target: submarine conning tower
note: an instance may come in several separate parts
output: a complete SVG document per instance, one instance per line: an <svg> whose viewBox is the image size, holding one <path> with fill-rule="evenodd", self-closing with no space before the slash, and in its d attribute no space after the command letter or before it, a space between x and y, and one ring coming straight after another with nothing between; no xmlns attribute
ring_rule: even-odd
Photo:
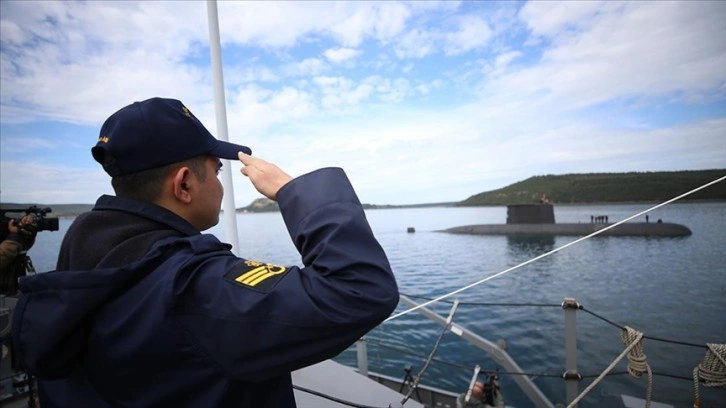
<svg viewBox="0 0 726 408"><path fill-rule="evenodd" d="M554 224L555 220L553 206L552 204L547 203L545 204L530 204L508 205L507 208L507 224Z"/></svg>

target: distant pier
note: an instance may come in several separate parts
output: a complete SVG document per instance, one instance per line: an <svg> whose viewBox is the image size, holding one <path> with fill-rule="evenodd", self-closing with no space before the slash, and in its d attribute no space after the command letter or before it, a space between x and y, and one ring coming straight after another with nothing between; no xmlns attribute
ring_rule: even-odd
<svg viewBox="0 0 726 408"><path fill-rule="evenodd" d="M488 224L459 226L440 231L445 233L482 235L547 236L545 235L584 236L614 225L608 221L608 216L593 216L590 223L569 223L557 224L554 220L554 213L552 204L543 204L519 205L511 205L507 207L507 224ZM668 237L687 236L692 234L691 230L684 225L663 222L659 220L655 222L644 222L624 223L598 234L604 236L645 236Z"/></svg>

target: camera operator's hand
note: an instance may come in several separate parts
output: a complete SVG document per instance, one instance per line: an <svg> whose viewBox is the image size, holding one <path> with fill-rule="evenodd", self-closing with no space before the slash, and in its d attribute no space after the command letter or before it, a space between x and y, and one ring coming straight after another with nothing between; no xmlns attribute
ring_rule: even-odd
<svg viewBox="0 0 726 408"><path fill-rule="evenodd" d="M9 234L7 238L19 242L25 250L29 249L34 243L37 232L37 222L35 216L31 215L26 215L16 224L15 220L9 220L8 227Z"/></svg>

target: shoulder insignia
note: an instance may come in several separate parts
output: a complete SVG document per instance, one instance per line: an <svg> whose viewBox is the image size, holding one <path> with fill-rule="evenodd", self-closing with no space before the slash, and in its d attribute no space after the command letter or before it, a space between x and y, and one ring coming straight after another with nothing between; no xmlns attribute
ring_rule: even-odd
<svg viewBox="0 0 726 408"><path fill-rule="evenodd" d="M248 260L246 260L236 265L224 275L225 279L262 292L269 292L284 275L287 270L284 266L277 265Z"/></svg>

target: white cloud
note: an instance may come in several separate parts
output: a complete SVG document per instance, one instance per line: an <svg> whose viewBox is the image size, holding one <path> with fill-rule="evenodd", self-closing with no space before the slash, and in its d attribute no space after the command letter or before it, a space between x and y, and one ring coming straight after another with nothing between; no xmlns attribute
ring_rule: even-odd
<svg viewBox="0 0 726 408"><path fill-rule="evenodd" d="M356 105L370 95L373 89L369 84L361 83L356 85L354 81L343 77L334 77L322 76L313 78L313 82L318 86L320 92L322 93L321 106L325 109L333 111L347 110L348 107Z"/></svg>
<svg viewBox="0 0 726 408"><path fill-rule="evenodd" d="M11 46L14 46L22 43L24 39L23 33L21 27L16 22L8 20L0 20L0 36L2 39L2 41Z"/></svg>
<svg viewBox="0 0 726 408"><path fill-rule="evenodd" d="M114 194L110 184L110 178L103 171L89 171L76 165L59 164L54 162L44 163L30 161L4 160L0 164L0 171L3 175L2 182L0 186L0 202L33 203L53 204L58 203L93 203L102 194ZM80 184L79 180L84 180Z"/></svg>
<svg viewBox="0 0 726 408"><path fill-rule="evenodd" d="M48 150L55 149L65 144L63 141L55 140L56 141L35 137L22 137L13 135L3 134L2 141L2 147L3 155L7 155L11 157L18 154L32 152L36 150L43 149Z"/></svg>
<svg viewBox="0 0 726 408"><path fill-rule="evenodd" d="M541 2L535 1L526 3L520 11L519 15L526 23L534 36L540 36L552 38L572 30L576 30L585 29L592 24L592 19L605 9L612 11L614 9L622 8L625 3L617 2L593 1L571 2L566 1L560 2Z"/></svg>
<svg viewBox="0 0 726 408"><path fill-rule="evenodd" d="M27 122L39 118L97 125L111 112L130 102L158 95L174 96L195 107L212 100L211 76L207 67L193 62L199 58L206 66L209 58L200 47L208 41L205 3L196 2L3 2L3 24L2 105L5 122ZM365 2L345 3L219 2L221 36L225 44L240 44L259 47L291 47L327 37L340 39L342 46L330 48L327 57L340 61L360 54L345 45L358 43L367 37L386 43L403 30L408 19L427 10L456 7L450 2L422 4ZM313 57L279 67L239 65L226 59L225 78L228 86L234 87L251 82L279 82L282 76L321 75L328 69L323 62Z"/></svg>
<svg viewBox="0 0 726 408"><path fill-rule="evenodd" d="M269 67L258 65L239 67L231 64L224 67L224 78L225 86L234 89L240 86L251 83L279 83L282 79L280 74ZM306 64L302 67L299 66L302 62L283 69L283 72L287 75L293 76L300 75L306 69L314 70L313 64Z"/></svg>
<svg viewBox="0 0 726 408"><path fill-rule="evenodd" d="M251 144L250 140L254 140L264 134L270 126L313 115L317 110L313 97L309 94L298 89L290 87L285 87L278 91L272 91L254 86L239 89L235 94L230 95L227 118L231 141L243 144ZM198 115L203 122L207 124L215 123L213 111L208 109L204 115Z"/></svg>
<svg viewBox="0 0 726 408"><path fill-rule="evenodd" d="M220 21L222 37L236 42L275 47L291 47L303 41L312 41L321 36L331 36L344 47L356 47L368 37L377 41L386 42L401 33L409 19L415 14L425 12L433 8L446 8L457 7L455 2L372 2L351 2L220 2L220 15L225 17Z"/></svg>
<svg viewBox="0 0 726 408"><path fill-rule="evenodd" d="M439 79L430 82L417 85L415 88L420 94L425 95L429 94L433 90L440 89L444 86L445 82Z"/></svg>
<svg viewBox="0 0 726 408"><path fill-rule="evenodd" d="M553 101L562 101L570 107L582 107L615 99L638 96L653 97L679 92L688 94L722 86L725 76L723 68L726 64L726 48L721 38L726 38L726 26L722 23L726 14L726 2L695 2L686 7L682 2L641 2L605 4L595 13L597 3L561 2L547 12L546 3L528 3L521 13L534 32L551 36L552 46L543 53L542 64L499 78L496 87L509 88L514 87L531 92L548 92ZM581 24L576 21L584 14L593 15L588 24L575 31L562 31L571 24ZM531 9L542 9L546 10L539 14ZM566 14L563 9L576 11Z"/></svg>
<svg viewBox="0 0 726 408"><path fill-rule="evenodd" d="M171 14L166 10L171 4L148 3L10 2L4 5L3 19L10 18L22 28L22 40L9 43L3 39L2 66L2 106L15 106L13 117L3 116L3 120L17 122L29 121L39 117L76 123L97 124L111 112L132 101L160 94L175 94L188 100L209 99L210 92L200 94L191 88L210 82L206 79L207 73L182 63L182 59L193 43L205 38L201 29L195 30L188 28L199 24L177 24L188 17L191 22L200 5L193 3L179 4Z"/></svg>
<svg viewBox="0 0 726 408"><path fill-rule="evenodd" d="M443 35L445 43L444 47L446 55L457 55L475 49L484 47L489 42L492 32L486 22L481 18L477 16L467 16L461 18L458 22L458 27L456 31L449 33Z"/></svg>
<svg viewBox="0 0 726 408"><path fill-rule="evenodd" d="M283 68L286 75L291 76L303 76L320 75L328 70L328 66L323 60L316 58L307 58L301 61L291 64Z"/></svg>
<svg viewBox="0 0 726 408"><path fill-rule="evenodd" d="M348 48L337 48L333 49L329 49L324 52L324 56L333 63L340 63L355 58L363 53L359 50Z"/></svg>
<svg viewBox="0 0 726 408"><path fill-rule="evenodd" d="M530 2L517 13L518 3L438 2L219 2L224 55L229 140L251 146L254 152L296 175L327 165L344 166L364 202L387 203L456 200L538 174L566 172L671 170L726 166L725 125L726 67L726 2ZM2 130L2 195L18 201L44 201L39 191L56 191L60 200L90 202L109 185L107 178L87 154L99 126L110 113L132 101L158 95L181 98L213 132L216 128L207 42L206 6L197 2L0 2L2 49L0 111L2 124L49 122L60 129L64 122L87 126L89 136L57 135L77 157L89 157L81 164L65 163L49 133L36 135L30 126L21 136ZM258 195L233 163L236 203L243 206ZM57 155L57 163L28 156L26 173L17 173L15 155L34 151ZM76 188L77 180L91 177L81 166L95 169L88 191ZM682 117L663 119L678 108Z"/></svg>
<svg viewBox="0 0 726 408"><path fill-rule="evenodd" d="M400 58L421 58L429 55L435 52L434 35L425 30L413 29L404 34L395 42L394 47L396 55Z"/></svg>
<svg viewBox="0 0 726 408"><path fill-rule="evenodd" d="M522 56L522 53L519 51L509 51L496 56L494 64L496 68L503 68L510 64L514 60Z"/></svg>

